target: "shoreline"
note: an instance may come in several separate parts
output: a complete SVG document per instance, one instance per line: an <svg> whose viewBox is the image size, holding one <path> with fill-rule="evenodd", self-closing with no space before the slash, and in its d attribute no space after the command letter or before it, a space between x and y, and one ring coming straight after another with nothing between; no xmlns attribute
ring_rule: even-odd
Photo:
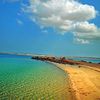
<svg viewBox="0 0 100 100"><path fill-rule="evenodd" d="M52 62L48 62L48 61L46 62L55 66L61 70L65 72L63 73L66 73L68 76L68 81L69 85L68 83L69 87L69 91L72 97L71 96L72 100L80 100L77 92L77 96L74 91L75 91L72 85L72 82L70 81L72 81L70 77L68 72L64 69L65 65L64 64L60 64ZM69 64L69 66L70 66L70 65Z"/></svg>
<svg viewBox="0 0 100 100"><path fill-rule="evenodd" d="M42 56L33 56L33 58L31 59L38 60L51 64L52 64L56 67L63 71L64 71L65 74L67 74L68 80L68 90L72 97L73 98L68 100L100 100L100 64L97 64L79 61L75 61L67 59L66 59L63 57L58 58L58 57ZM59 81L61 81L60 79Z"/></svg>
<svg viewBox="0 0 100 100"><path fill-rule="evenodd" d="M68 88L71 88L71 91L70 91L72 95L73 100L100 100L100 84L99 86L100 82L100 78L99 75L100 77L100 72L96 70L94 70L96 67L93 68L92 66L93 69L90 68L92 67L85 65L80 67L82 68L79 68L78 65L74 65L76 66L72 65L58 64L59 63L50 62L50 63L55 65L55 66L59 68L68 74L69 81L69 85L70 87ZM99 68L98 70L100 70ZM95 83L94 81L95 79Z"/></svg>
<svg viewBox="0 0 100 100"><path fill-rule="evenodd" d="M74 98L71 100L100 100L100 64L91 63L83 61L76 61L67 59L64 57L56 58L58 57L43 56L39 57L41 56L33 56L32 59L34 59L48 62L55 65L57 67L64 71L67 75L68 73L69 81L69 88L71 89L70 93L72 94L72 98Z"/></svg>

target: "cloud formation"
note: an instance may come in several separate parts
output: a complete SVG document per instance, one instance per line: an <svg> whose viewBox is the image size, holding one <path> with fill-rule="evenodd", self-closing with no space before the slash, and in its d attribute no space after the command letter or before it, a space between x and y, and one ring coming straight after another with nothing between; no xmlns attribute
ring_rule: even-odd
<svg viewBox="0 0 100 100"><path fill-rule="evenodd" d="M76 0L30 0L29 4L31 5L27 6L27 11L31 13L31 15L30 17L32 20L33 21L40 24L40 26L47 27L52 27L58 31L59 33L64 34L70 32L72 32L74 36L75 37L77 42L85 43L89 43L89 41L94 39L98 37L100 37L100 29L93 23L89 23L89 19L90 20L95 18L97 13L96 9L92 6L91 5L83 4L79 2Z"/></svg>
<svg viewBox="0 0 100 100"><path fill-rule="evenodd" d="M23 23L21 20L17 19L16 20L19 25L22 25Z"/></svg>

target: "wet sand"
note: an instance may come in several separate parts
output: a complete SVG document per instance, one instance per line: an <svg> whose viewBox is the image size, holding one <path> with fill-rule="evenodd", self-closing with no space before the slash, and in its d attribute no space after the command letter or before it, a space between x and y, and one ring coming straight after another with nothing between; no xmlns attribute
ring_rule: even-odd
<svg viewBox="0 0 100 100"><path fill-rule="evenodd" d="M73 100L100 100L100 68L94 67L93 66L91 67L87 65L72 65L53 63L54 64L59 68L66 72L67 73L69 77L70 87L70 92L71 92L73 96Z"/></svg>

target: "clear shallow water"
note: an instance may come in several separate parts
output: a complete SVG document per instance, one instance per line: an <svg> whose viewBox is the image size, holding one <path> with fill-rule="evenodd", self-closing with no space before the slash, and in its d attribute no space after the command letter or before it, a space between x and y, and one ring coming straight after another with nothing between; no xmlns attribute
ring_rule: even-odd
<svg viewBox="0 0 100 100"><path fill-rule="evenodd" d="M35 61L31 59L30 58L30 57L21 56L9 55L0 55L0 100L36 100L68 100L66 99L70 100L71 97L69 92L68 91L68 83L66 74L61 70L54 66L48 63L43 62L39 61Z"/></svg>

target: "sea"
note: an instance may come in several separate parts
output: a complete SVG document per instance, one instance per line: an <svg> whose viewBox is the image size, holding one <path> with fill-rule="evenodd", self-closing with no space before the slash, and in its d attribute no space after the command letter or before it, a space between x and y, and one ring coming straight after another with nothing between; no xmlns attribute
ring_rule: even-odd
<svg viewBox="0 0 100 100"><path fill-rule="evenodd" d="M92 63L96 63L96 64L100 63L100 58L90 57L66 57L67 59L71 59L77 61L84 61Z"/></svg>
<svg viewBox="0 0 100 100"><path fill-rule="evenodd" d="M69 86L68 77L66 73L60 69L56 67L56 66L49 63L35 60L31 59L31 56L22 56L6 54L0 54L0 100L71 100L71 94L69 91Z"/></svg>

